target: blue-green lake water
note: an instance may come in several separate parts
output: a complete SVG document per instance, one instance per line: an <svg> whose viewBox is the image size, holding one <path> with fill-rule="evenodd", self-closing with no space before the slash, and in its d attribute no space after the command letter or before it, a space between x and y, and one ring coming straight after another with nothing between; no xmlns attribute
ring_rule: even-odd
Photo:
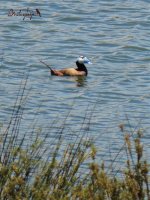
<svg viewBox="0 0 150 200"><path fill-rule="evenodd" d="M150 83L150 1L142 0L111 0L107 1L103 0L85 0L71 1L67 0L51 1L46 0L40 1L36 0L16 1L1 0L0 3L0 115L0 122L5 125L10 119L13 107L20 87L21 81L25 79L26 75L29 75L26 90L28 95L23 117L22 130L29 130L36 117L37 123L37 128L41 127L45 132L49 132L49 138L55 138L57 132L56 129L65 125L66 128L63 133L64 143L72 141L83 133L88 132L88 136L94 138L95 144L99 151L98 156L108 161L114 158L119 151L123 144L123 136L118 127L121 123L126 124L128 130L136 130L142 127L144 135L143 142L146 149L145 155L149 158L150 151ZM38 61L40 60L44 61L57 69L67 67L74 66L76 60L79 55L83 55L90 59L93 64L87 66L88 70L88 76L84 79L76 77L51 77L48 69ZM28 8L31 10L39 9L43 17L33 16L31 20L26 17L24 21L22 16L8 16L9 9L19 10ZM124 155L124 151L118 155L117 162ZM49 126L53 126L52 131L47 130Z"/></svg>

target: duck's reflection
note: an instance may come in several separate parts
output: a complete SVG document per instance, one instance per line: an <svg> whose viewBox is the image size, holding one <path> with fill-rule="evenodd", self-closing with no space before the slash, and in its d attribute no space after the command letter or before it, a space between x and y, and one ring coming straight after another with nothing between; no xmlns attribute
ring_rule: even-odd
<svg viewBox="0 0 150 200"><path fill-rule="evenodd" d="M76 86L79 87L84 87L86 85L87 81L86 80L86 76L75 76L77 77L73 77L76 82Z"/></svg>
<svg viewBox="0 0 150 200"><path fill-rule="evenodd" d="M57 76L49 76L50 79L53 80L55 79L56 82L56 80L60 82L67 83L67 84L70 83L74 85L75 83L76 85L76 87L85 87L87 85L87 81L86 78L88 77L84 76L66 76L62 78L63 77Z"/></svg>

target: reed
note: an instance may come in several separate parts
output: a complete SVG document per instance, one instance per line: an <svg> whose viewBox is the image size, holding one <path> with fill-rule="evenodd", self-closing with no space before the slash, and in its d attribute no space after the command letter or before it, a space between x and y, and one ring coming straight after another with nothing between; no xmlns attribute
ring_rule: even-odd
<svg viewBox="0 0 150 200"><path fill-rule="evenodd" d="M5 131L2 131L0 135L0 199L3 200L61 200L108 200L150 200L149 185L149 162L143 159L144 148L141 142L142 136L143 136L141 130L137 130L134 134L127 131L122 123L119 127L124 136L124 144L122 148L125 150L127 156L127 160L120 176L110 175L104 163L98 163L96 158L97 156L97 151L93 144L92 140L86 139L86 133L78 139L75 140L74 143L68 144L61 153L63 141L62 134L64 130L64 126L67 126L64 120L64 125L60 131L59 137L55 141L55 148L46 148L45 143L46 139L47 141L48 133L42 140L37 134L32 143L27 144L28 140L25 139L28 133L20 134L22 117L24 113L24 107L28 94L25 94L27 80L22 83L13 109L11 118ZM86 170L82 169L86 162ZM88 130L90 125L90 121L89 119ZM111 162L115 162L115 159Z"/></svg>

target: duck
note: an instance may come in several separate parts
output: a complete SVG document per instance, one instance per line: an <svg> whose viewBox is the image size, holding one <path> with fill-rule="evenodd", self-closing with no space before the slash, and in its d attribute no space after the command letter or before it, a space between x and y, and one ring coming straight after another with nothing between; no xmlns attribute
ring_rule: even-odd
<svg viewBox="0 0 150 200"><path fill-rule="evenodd" d="M88 71L85 65L86 64L92 64L88 58L83 56L79 56L76 61L76 64L77 68L70 68L58 69L60 70L53 69L48 65L42 61L39 61L44 64L50 69L51 75L58 76L86 76L88 75Z"/></svg>

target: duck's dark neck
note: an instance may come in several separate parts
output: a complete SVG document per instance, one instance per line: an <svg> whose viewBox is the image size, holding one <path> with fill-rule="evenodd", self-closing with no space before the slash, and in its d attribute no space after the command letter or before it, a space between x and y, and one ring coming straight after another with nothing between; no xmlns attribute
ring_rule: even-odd
<svg viewBox="0 0 150 200"><path fill-rule="evenodd" d="M78 68L76 69L79 71L85 71L86 75L88 74L87 68L86 68L84 64L80 64L77 60L76 64Z"/></svg>

